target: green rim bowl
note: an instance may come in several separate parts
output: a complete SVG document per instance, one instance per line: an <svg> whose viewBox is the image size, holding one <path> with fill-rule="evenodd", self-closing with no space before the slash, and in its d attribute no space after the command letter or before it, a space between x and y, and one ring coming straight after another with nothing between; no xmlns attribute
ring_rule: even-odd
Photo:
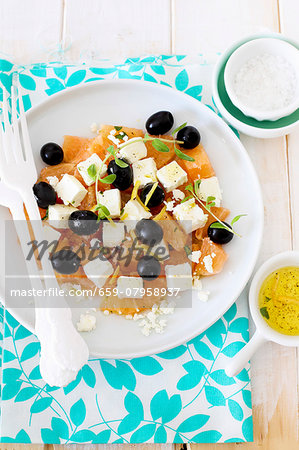
<svg viewBox="0 0 299 450"><path fill-rule="evenodd" d="M245 43L254 39L265 38L281 39L291 44L299 50L299 44L292 40L287 38L280 34L276 33L266 33L264 34L252 35L241 40L235 43L221 55L214 69L212 84L213 99L215 104L223 118L231 125L238 130L247 135L259 138L272 138L282 136L290 133L292 129L299 125L299 108L289 115L273 121L268 120L260 121L246 115L233 104L228 95L225 87L224 78L224 71L228 60L235 50Z"/></svg>

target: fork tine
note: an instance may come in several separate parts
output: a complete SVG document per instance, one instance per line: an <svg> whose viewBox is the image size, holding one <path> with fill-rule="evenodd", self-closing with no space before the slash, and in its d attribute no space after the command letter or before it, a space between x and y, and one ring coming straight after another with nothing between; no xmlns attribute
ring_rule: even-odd
<svg viewBox="0 0 299 450"><path fill-rule="evenodd" d="M28 130L27 122L25 114L23 101L22 94L22 89L19 82L19 78L18 80L18 89L19 105L20 117L22 133L24 148L25 158L27 162L29 161L33 161L33 157L31 143Z"/></svg>
<svg viewBox="0 0 299 450"><path fill-rule="evenodd" d="M2 126L2 135L3 149L6 159L7 163L12 163L14 159L13 157L11 145L12 139L12 129L9 118L8 111L8 96L5 87L1 85L3 93L3 117L4 121L5 131L4 131Z"/></svg>
<svg viewBox="0 0 299 450"><path fill-rule="evenodd" d="M13 149L14 155L17 162L21 160L23 161L24 160L24 156L22 152L22 148L20 139L19 126L17 116L16 102L17 104L16 95L16 86L12 85L11 104L12 115L13 135L14 142Z"/></svg>

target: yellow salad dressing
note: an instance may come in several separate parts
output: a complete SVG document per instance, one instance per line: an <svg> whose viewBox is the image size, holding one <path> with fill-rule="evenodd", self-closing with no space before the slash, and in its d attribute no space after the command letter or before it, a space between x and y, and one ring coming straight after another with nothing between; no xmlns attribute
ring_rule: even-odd
<svg viewBox="0 0 299 450"><path fill-rule="evenodd" d="M275 330L283 334L290 335L299 335L299 267L283 267L271 273L264 281L259 293L259 306L261 314L268 324Z"/></svg>

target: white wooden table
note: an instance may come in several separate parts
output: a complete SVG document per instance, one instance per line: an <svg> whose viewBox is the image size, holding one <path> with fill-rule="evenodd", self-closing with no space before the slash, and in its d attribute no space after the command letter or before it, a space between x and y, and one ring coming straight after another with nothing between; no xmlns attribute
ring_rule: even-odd
<svg viewBox="0 0 299 450"><path fill-rule="evenodd" d="M72 44L65 57L76 62L80 57L97 58L102 57L117 58L147 54L217 52L222 51L235 40L243 36L268 29L281 32L292 38L299 40L299 0L0 0L0 51L22 64L52 59L51 51L61 42ZM264 345L252 362L253 417L254 421L254 444L222 444L224 449L236 449L237 445L244 449L294 450L299 448L298 435L298 355L296 349L282 347L271 343ZM263 140L242 136L242 140L257 170L262 187L265 207L265 228L263 244L259 259L259 264L270 256L281 251L299 247L299 129L290 136L275 139ZM216 444L191 445L192 449L216 449ZM152 444L155 449L180 449L182 445L173 446ZM2 444L0 448L16 449L22 445ZM135 446L144 449L150 445ZM116 447L105 444L104 448ZM51 446L31 446L37 448Z"/></svg>

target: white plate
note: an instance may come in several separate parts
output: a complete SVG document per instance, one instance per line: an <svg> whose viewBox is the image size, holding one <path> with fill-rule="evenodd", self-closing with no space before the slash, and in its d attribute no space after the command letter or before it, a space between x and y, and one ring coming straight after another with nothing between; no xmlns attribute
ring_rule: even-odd
<svg viewBox="0 0 299 450"><path fill-rule="evenodd" d="M211 160L223 190L223 205L231 210L231 218L240 213L248 214L236 225L243 238L235 238L226 247L229 258L222 273L203 280L204 289L210 291L210 299L206 304L194 299L192 307L178 308L173 316L168 316L169 324L164 334L153 334L148 337L142 335L136 323L114 315L106 316L99 312L96 331L83 334L87 341L92 355L107 358L132 358L162 352L183 343L201 333L221 317L237 298L248 280L254 267L261 243L263 226L263 209L261 191L253 166L242 144L232 131L216 114L196 100L173 89L155 84L132 80L100 81L69 89L51 97L40 105L34 108L27 114L29 129L38 170L44 167L39 155L39 150L44 143L53 141L61 144L65 134L84 136L91 136L89 126L94 122L143 128L146 120L152 113L161 110L171 110L175 118L175 126L185 122L198 128L202 137L202 142ZM34 311L32 307L10 309L17 320L30 330L34 331ZM21 253L14 236L14 257L22 259ZM0 219L8 218L8 213L4 208L0 208ZM82 310L77 309L72 313L76 322ZM0 287L0 293L3 299L4 285L2 280ZM187 299L189 293L179 302L182 306ZM4 270L2 261L2 275Z"/></svg>

